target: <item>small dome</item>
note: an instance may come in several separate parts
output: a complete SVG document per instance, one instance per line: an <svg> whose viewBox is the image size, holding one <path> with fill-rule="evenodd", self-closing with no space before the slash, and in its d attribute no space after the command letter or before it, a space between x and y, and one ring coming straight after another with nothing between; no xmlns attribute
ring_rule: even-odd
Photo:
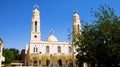
<svg viewBox="0 0 120 67"><path fill-rule="evenodd" d="M53 41L51 42L55 41L59 41L58 40L54 35L49 35L51 36L47 37L47 41Z"/></svg>

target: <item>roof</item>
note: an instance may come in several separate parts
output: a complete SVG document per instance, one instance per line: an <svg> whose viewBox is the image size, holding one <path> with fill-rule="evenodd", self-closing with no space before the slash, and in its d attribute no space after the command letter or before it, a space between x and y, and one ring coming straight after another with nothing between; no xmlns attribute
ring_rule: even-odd
<svg viewBox="0 0 120 67"><path fill-rule="evenodd" d="M49 35L51 36L47 37L47 41L53 41L51 42L58 41L58 39L53 35Z"/></svg>

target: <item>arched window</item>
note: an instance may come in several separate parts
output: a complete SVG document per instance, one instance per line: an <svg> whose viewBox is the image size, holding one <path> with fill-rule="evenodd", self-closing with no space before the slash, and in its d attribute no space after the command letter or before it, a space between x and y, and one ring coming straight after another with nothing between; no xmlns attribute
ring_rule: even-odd
<svg viewBox="0 0 120 67"><path fill-rule="evenodd" d="M38 52L38 48L36 46L33 48L33 52Z"/></svg>
<svg viewBox="0 0 120 67"><path fill-rule="evenodd" d="M34 31L37 32L37 21L35 21L35 27Z"/></svg>
<svg viewBox="0 0 120 67"><path fill-rule="evenodd" d="M58 53L61 53L61 48L62 47L58 46Z"/></svg>
<svg viewBox="0 0 120 67"><path fill-rule="evenodd" d="M46 53L49 53L49 46L46 46Z"/></svg>
<svg viewBox="0 0 120 67"><path fill-rule="evenodd" d="M36 46L36 52L38 52L38 48Z"/></svg>
<svg viewBox="0 0 120 67"><path fill-rule="evenodd" d="M69 49L69 53L73 52L72 51L72 47L69 46L68 49Z"/></svg>
<svg viewBox="0 0 120 67"><path fill-rule="evenodd" d="M36 50L35 46L33 49L33 52L37 51Z"/></svg>

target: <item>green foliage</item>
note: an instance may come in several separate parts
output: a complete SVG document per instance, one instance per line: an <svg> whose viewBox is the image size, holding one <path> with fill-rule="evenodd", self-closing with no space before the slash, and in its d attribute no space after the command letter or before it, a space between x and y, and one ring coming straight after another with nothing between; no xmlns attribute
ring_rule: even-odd
<svg viewBox="0 0 120 67"><path fill-rule="evenodd" d="M5 58L5 63L7 64L11 63L11 62L14 57L14 56L10 50L8 49L3 48L3 55Z"/></svg>
<svg viewBox="0 0 120 67"><path fill-rule="evenodd" d="M79 46L77 49L78 53L77 57L79 62L82 58L82 62L86 62L93 63L103 64L107 65L116 64L120 63L120 44L119 46L120 42L120 19L116 14L115 16L114 9L109 7L110 6L104 5L103 7L101 4L99 9L98 7L98 11L93 12L93 10L91 11L92 15L93 16L97 19L95 20L94 20L92 25L84 25L82 32L82 35L77 35L78 41L75 41L75 44Z"/></svg>
<svg viewBox="0 0 120 67"><path fill-rule="evenodd" d="M5 58L5 63L8 64L12 62L14 60L20 60L21 59L21 55L19 54L19 50L14 48L9 48L11 49L5 48L3 48L3 55Z"/></svg>
<svg viewBox="0 0 120 67"><path fill-rule="evenodd" d="M14 56L13 60L20 60L21 59L20 56L19 52L21 52L19 50L14 48L10 48L9 50L11 51Z"/></svg>

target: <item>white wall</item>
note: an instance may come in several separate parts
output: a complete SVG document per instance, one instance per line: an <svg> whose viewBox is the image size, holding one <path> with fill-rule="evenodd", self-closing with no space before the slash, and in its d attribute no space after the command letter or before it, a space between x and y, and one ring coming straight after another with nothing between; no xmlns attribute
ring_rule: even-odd
<svg viewBox="0 0 120 67"><path fill-rule="evenodd" d="M46 54L46 46L49 46L49 54L59 53L58 52L58 46L62 47L61 48L61 53L63 53L68 54L69 52L69 46L71 45L66 44L62 43L64 44L60 43L62 44L56 44L58 43L54 44L56 43L53 44L52 42L50 43L42 43L36 44L38 43L34 44L36 43L30 44L30 54L33 53L40 53L41 51L42 54ZM38 48L38 52L34 52L34 47L37 47Z"/></svg>

